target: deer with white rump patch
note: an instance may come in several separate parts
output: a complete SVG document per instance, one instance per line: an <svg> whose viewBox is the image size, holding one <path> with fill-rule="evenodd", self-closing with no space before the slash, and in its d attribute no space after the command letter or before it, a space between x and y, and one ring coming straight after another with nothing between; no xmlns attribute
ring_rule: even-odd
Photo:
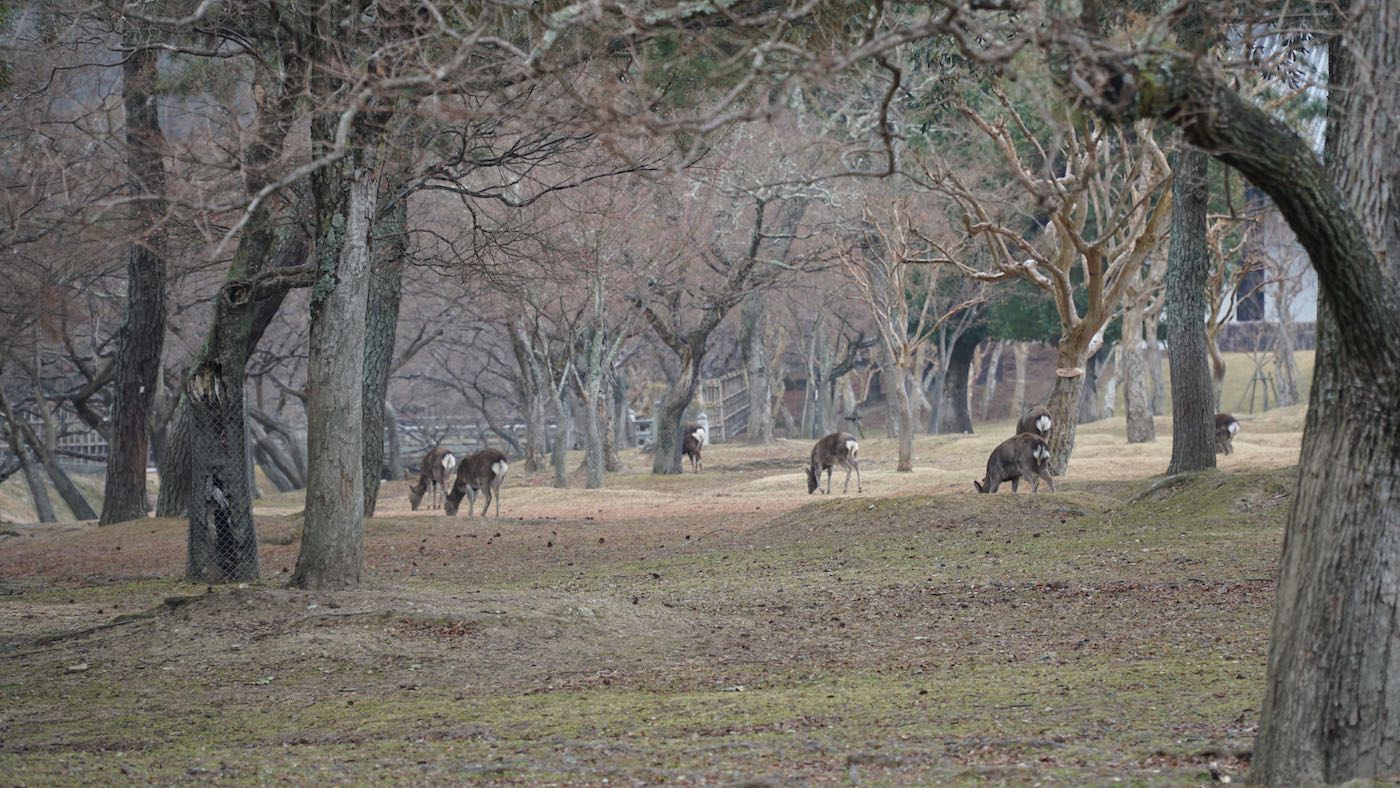
<svg viewBox="0 0 1400 788"><path fill-rule="evenodd" d="M1233 438L1240 429L1240 423L1233 415L1226 413L1217 413L1215 417L1215 454L1231 454L1233 450L1232 445Z"/></svg>
<svg viewBox="0 0 1400 788"><path fill-rule="evenodd" d="M509 466L505 455L497 449L487 448L470 455L461 462L454 484L446 496L445 512L449 516L456 516L462 497L468 497L468 517L473 516L473 508L479 491L485 491L485 497L481 514L486 516L494 496L496 504L496 516L499 517L500 489Z"/></svg>
<svg viewBox="0 0 1400 788"><path fill-rule="evenodd" d="M435 447L427 452L422 460L418 482L410 487L409 496L410 504L413 511L418 509L424 495L430 487L432 492L430 506L432 510L440 507L439 490L446 494L449 481L453 478L458 462L454 454L444 447Z"/></svg>
<svg viewBox="0 0 1400 788"><path fill-rule="evenodd" d="M1005 441L996 448L989 457L986 475L981 482L973 481L978 493L995 493L1002 482L1010 480L1014 494L1017 490L1019 482L1023 477L1032 483L1033 492L1037 492L1039 481L1044 480L1049 486L1051 491L1055 492L1055 484L1047 466L1051 453L1047 442L1037 434L1023 433Z"/></svg>
<svg viewBox="0 0 1400 788"><path fill-rule="evenodd" d="M846 470L845 482L843 486L843 494L848 492L850 476L854 469L857 479L858 493L862 491L859 463L859 446L857 440L850 433L836 432L828 435L816 442L812 451L810 464L806 471L809 496L820 487L820 475L824 470L827 475L827 488L824 493L830 495L833 467L838 464Z"/></svg>
<svg viewBox="0 0 1400 788"><path fill-rule="evenodd" d="M690 459L693 471L698 474L703 465L701 458L701 451L705 443L707 435L705 428L694 424L686 425L682 446L682 457Z"/></svg>
<svg viewBox="0 0 1400 788"><path fill-rule="evenodd" d="M1017 435L1028 433L1036 435L1041 438L1048 441L1051 429L1053 425L1053 420L1047 408L1043 406L1036 406L1026 411L1018 422L1016 430Z"/></svg>

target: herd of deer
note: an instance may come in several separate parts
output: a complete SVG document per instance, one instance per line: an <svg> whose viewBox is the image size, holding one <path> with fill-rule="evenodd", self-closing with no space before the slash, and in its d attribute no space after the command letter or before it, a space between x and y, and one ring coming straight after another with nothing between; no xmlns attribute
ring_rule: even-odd
<svg viewBox="0 0 1400 788"><path fill-rule="evenodd" d="M442 491L442 505L447 516L456 516L462 497L468 497L468 516L472 516L475 502L479 492L485 491L482 513L485 517L494 497L496 504L496 514L499 518L500 489L509 466L506 456L497 449L487 448L470 455L460 462L452 452L442 447L435 447L427 452L421 464L419 478L409 491L409 499L412 510L417 510L425 494L431 489L431 508L438 508L439 489Z"/></svg>
<svg viewBox="0 0 1400 788"><path fill-rule="evenodd" d="M469 499L468 516L472 516L478 491L486 491L481 516L486 515L494 497L499 518L500 488L509 466L505 454L495 449L487 448L468 456L459 464L455 455L445 448L435 447L425 454L417 482L410 487L409 499L412 510L417 510L425 494L431 490L431 508L437 509L439 489L443 492L443 509L448 516L455 516L463 496ZM973 483L977 493L995 493L1003 482L1010 482L1015 494L1022 479L1030 481L1033 492L1038 492L1039 481L1045 481L1053 493L1056 487L1049 465L1051 452L1048 441L1055 422L1047 408L1036 406L1027 411L1017 423L1016 434L996 447L989 457L984 478ZM842 494L847 494L852 471L856 476L858 492L862 492L859 459L859 443L853 435L843 432L834 432L817 441L812 450L806 473L808 493L812 495L820 486L821 473L826 472L826 494L830 494L834 469L838 465L846 471ZM692 424L684 428L681 457L689 459L694 473L699 473L703 466L701 456L707 435L704 427ZM1220 413L1215 416L1215 453L1232 454L1232 441L1241 426L1232 414Z"/></svg>

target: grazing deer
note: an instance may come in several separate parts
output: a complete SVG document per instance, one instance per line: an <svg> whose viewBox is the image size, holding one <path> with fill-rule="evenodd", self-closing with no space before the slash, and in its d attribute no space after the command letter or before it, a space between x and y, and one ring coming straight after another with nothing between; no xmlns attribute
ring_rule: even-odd
<svg viewBox="0 0 1400 788"><path fill-rule="evenodd" d="M1237 419L1228 413L1217 413L1215 417L1215 454L1231 454L1233 450L1232 443L1233 438L1241 428Z"/></svg>
<svg viewBox="0 0 1400 788"><path fill-rule="evenodd" d="M1051 429L1053 425L1053 420L1048 410L1042 406L1035 406L1028 410L1018 421L1016 431L1017 435L1028 433L1036 435L1043 439L1048 441Z"/></svg>
<svg viewBox="0 0 1400 788"><path fill-rule="evenodd" d="M1013 493L1017 492L1019 481L1023 478L1031 480L1033 492L1037 492L1039 481L1044 480L1049 486L1051 491L1055 492L1055 484L1047 465L1051 454L1047 441L1033 433L1023 433L1005 441L996 448L989 457L986 475L981 482L973 481L978 493L995 493L1002 482L1011 481Z"/></svg>
<svg viewBox="0 0 1400 788"><path fill-rule="evenodd" d="M830 495L833 467L838 464L846 470L843 494L847 494L852 470L856 473L858 492L863 492L859 464L859 448L857 440L850 433L836 432L828 435L816 442L812 451L810 464L806 471L809 496L820 487L819 477L824 470L827 475L827 488L824 493Z"/></svg>
<svg viewBox="0 0 1400 788"><path fill-rule="evenodd" d="M470 455L461 462L452 489L446 496L445 511L448 516L456 516L462 497L469 498L468 517L473 516L473 508L479 491L486 492L481 516L486 516L494 496L496 507L496 516L499 517L500 489L509 466L505 455L497 449L487 448Z"/></svg>
<svg viewBox="0 0 1400 788"><path fill-rule="evenodd" d="M430 507L435 510L440 506L439 489L445 494L448 488L448 482L452 479L458 464L457 458L451 451L439 446L428 451L422 460L418 482L410 487L409 496L412 511L417 510L425 493L431 488L432 493Z"/></svg>
<svg viewBox="0 0 1400 788"><path fill-rule="evenodd" d="M682 448L682 456L690 458L693 471L697 474L703 466L701 458L701 453L707 434L704 428L694 424L686 425Z"/></svg>

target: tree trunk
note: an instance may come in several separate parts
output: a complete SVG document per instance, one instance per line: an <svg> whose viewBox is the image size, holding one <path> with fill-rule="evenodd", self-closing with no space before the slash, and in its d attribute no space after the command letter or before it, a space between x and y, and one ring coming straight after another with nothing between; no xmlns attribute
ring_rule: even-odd
<svg viewBox="0 0 1400 788"><path fill-rule="evenodd" d="M912 461L914 434L914 427L916 419L915 404L910 389L913 384L913 375L899 367L891 367L886 390L886 399L894 404L894 415L896 423L897 455L897 472L909 472L913 470Z"/></svg>
<svg viewBox="0 0 1400 788"><path fill-rule="evenodd" d="M1318 269L1320 284L1317 360L1302 451L1298 485L1285 536L1262 716L1250 778L1266 784L1339 783L1358 778L1394 778L1400 771L1400 573L1400 393L1392 383L1400 377L1395 328L1400 322L1396 282L1400 275L1400 173L1394 166L1400 134L1400 56L1394 42L1400 31L1400 3L1343 4L1336 21L1348 17L1350 31L1331 40L1326 157L1329 174L1340 189L1343 205L1300 204L1295 188L1312 185L1289 168L1250 174L1278 203ZM1342 231L1348 220L1358 220L1374 258L1346 244ZM1366 338L1383 336L1381 347L1367 347Z"/></svg>
<svg viewBox="0 0 1400 788"><path fill-rule="evenodd" d="M256 457L264 470L281 492L287 492L303 488L305 480L296 463L286 450L276 441L265 427L254 418L249 424L252 442L256 449Z"/></svg>
<svg viewBox="0 0 1400 788"><path fill-rule="evenodd" d="M986 334L985 330L970 328L965 330L955 338L948 362L948 367L943 386L940 433L955 433L972 434L973 426L969 405L970 372L974 355Z"/></svg>
<svg viewBox="0 0 1400 788"><path fill-rule="evenodd" d="M351 154L344 163L312 177L318 208L317 263L322 278L313 291L307 376L308 473L304 531L297 563L289 584L295 587L317 589L354 587L360 583L363 552L364 486L363 475L363 393L371 227L377 204L377 184L372 163L362 154ZM324 117L312 125L330 124ZM332 138L323 129L321 139Z"/></svg>
<svg viewBox="0 0 1400 788"><path fill-rule="evenodd" d="M1025 399L1029 348L1029 342L1014 342L1013 347L1013 356L1015 373L1012 398L1010 408L1010 416L1013 420L1019 419L1026 409L1026 403Z"/></svg>
<svg viewBox="0 0 1400 788"><path fill-rule="evenodd" d="M1204 316L1209 308L1205 294L1210 272L1210 262L1206 249L1207 156L1197 149L1187 148L1174 155L1173 210L1165 285L1165 296L1173 419L1172 452L1167 474L1175 474L1217 467L1214 449L1214 421L1218 392L1212 373ZM1223 377L1224 366L1222 361L1219 366Z"/></svg>
<svg viewBox="0 0 1400 788"><path fill-rule="evenodd" d="M886 437L898 441L901 433L900 426L903 415L908 409L900 398L900 393L903 389L903 384L901 378L901 371L891 363L882 368L880 373L882 388L885 397L886 415ZM908 398L907 392L903 395Z"/></svg>
<svg viewBox="0 0 1400 788"><path fill-rule="evenodd" d="M683 423L686 411L694 400L699 384L699 361L688 347L681 358L681 368L676 383L671 386L663 399L660 412L653 427L656 440L652 473L657 474L680 474L682 470Z"/></svg>
<svg viewBox="0 0 1400 788"><path fill-rule="evenodd" d="M603 431L603 410L606 406L602 397L603 358L603 334L596 326L588 336L585 381L582 403L584 412L586 489L602 489L606 462Z"/></svg>
<svg viewBox="0 0 1400 788"><path fill-rule="evenodd" d="M1102 349L1086 359L1083 388L1079 401L1078 416L1078 423L1092 423L1101 419L1102 415L1098 393L1098 374L1103 365L1103 358L1107 353L1106 349Z"/></svg>
<svg viewBox="0 0 1400 788"><path fill-rule="evenodd" d="M408 246L407 223L407 197L391 190L393 205L381 213L374 225L370 242L370 267L366 314L368 323L365 344L363 399L363 483L364 514L373 517L384 466L384 408L392 363L402 289L403 260Z"/></svg>
<svg viewBox="0 0 1400 788"><path fill-rule="evenodd" d="M1297 383L1298 372L1294 355L1294 344L1291 321L1281 310L1276 326L1274 343L1275 357L1277 405L1282 407L1298 404L1299 398ZM1280 304L1287 304L1282 299Z"/></svg>
<svg viewBox="0 0 1400 788"><path fill-rule="evenodd" d="M388 456L386 462L387 471L389 478L397 480L405 477L405 471L402 461L402 450L396 410L390 401L386 399L384 405L385 428L387 432L388 448Z"/></svg>
<svg viewBox="0 0 1400 788"><path fill-rule="evenodd" d="M188 513L191 479L190 428L186 403L183 395L176 407L168 432L162 460L159 464L159 485L156 509L156 517L181 517Z"/></svg>
<svg viewBox="0 0 1400 788"><path fill-rule="evenodd" d="M606 415L603 423L605 468L607 472L614 473L622 471L624 467L619 452L619 447L626 440L625 423L626 400L618 397L620 388L616 370L610 367L604 373L601 407Z"/></svg>
<svg viewBox="0 0 1400 788"><path fill-rule="evenodd" d="M1070 456L1074 448L1076 431L1079 420L1080 405L1085 389L1086 366L1085 349L1077 347L1068 339L1062 339L1057 349L1056 376L1051 394L1046 406L1054 422L1049 442L1052 453L1050 468L1053 475L1063 475L1067 469Z"/></svg>
<svg viewBox="0 0 1400 788"><path fill-rule="evenodd" d="M23 436L25 425L22 425L0 387L0 414L6 422L10 450L18 462L28 489L37 520L41 523L57 522L57 516L38 468L32 460Z"/></svg>
<svg viewBox="0 0 1400 788"><path fill-rule="evenodd" d="M562 489L567 488L567 456L572 417L567 394L552 386L552 402L556 415L556 427L550 456L553 473L553 486Z"/></svg>
<svg viewBox="0 0 1400 788"><path fill-rule="evenodd" d="M1165 414L1166 394L1166 379L1159 335L1161 315L1161 303L1159 299L1158 309L1150 309L1144 316L1144 338L1146 344L1144 354L1150 386L1150 401L1151 411L1154 416L1161 416Z"/></svg>
<svg viewBox="0 0 1400 788"><path fill-rule="evenodd" d="M133 194L144 197L136 202L135 217L141 237L132 243L128 253L125 321L120 333L103 502L99 525L147 517L150 508L146 488L149 439L148 428L164 340L166 283L165 262L162 256L165 176L163 157L164 141L159 124L159 104L156 92L160 49L139 47L123 62L125 121L128 148L127 165Z"/></svg>
<svg viewBox="0 0 1400 788"><path fill-rule="evenodd" d="M1148 55L1117 74L1116 54L1081 60L1109 70L1074 82L1110 86L1108 95L1080 94L1108 114L1122 106L1177 122L1189 140L1238 170L1272 198L1309 255L1319 279L1318 352L1296 490L1285 533L1259 733L1253 751L1250 781L1267 785L1314 785L1392 779L1400 770L1400 630L1400 462L1400 389L1389 383L1400 378L1400 173L1393 166L1400 125L1399 3L1342 3L1330 20L1326 165L1321 168L1310 145L1268 111L1239 95L1224 78L1190 57Z"/></svg>
<svg viewBox="0 0 1400 788"><path fill-rule="evenodd" d="M741 310L741 329L740 342L746 374L749 411L747 420L746 435L749 443L768 444L773 442L773 395L769 371L769 359L765 344L767 302L766 293L756 292L746 297Z"/></svg>
<svg viewBox="0 0 1400 788"><path fill-rule="evenodd" d="M991 403L994 398L997 385L1000 379L1001 358L1006 342L997 340L993 342L985 379L979 411L980 419L984 421L989 420ZM1015 416L1019 418L1020 414L1016 412Z"/></svg>
<svg viewBox="0 0 1400 788"><path fill-rule="evenodd" d="M510 339L518 373L515 385L525 423L525 443L524 464L526 472L537 472L545 467L546 448L549 443L547 435L547 423L548 409L554 396L549 392L552 385L537 352L531 335L521 314L517 314L510 324Z"/></svg>
<svg viewBox="0 0 1400 788"><path fill-rule="evenodd" d="M1122 366L1123 392L1126 417L1127 443L1132 444L1143 443L1155 440L1155 422L1152 409L1147 368L1142 347L1143 315L1141 304L1125 304L1122 313L1122 339L1119 350L1119 361Z"/></svg>

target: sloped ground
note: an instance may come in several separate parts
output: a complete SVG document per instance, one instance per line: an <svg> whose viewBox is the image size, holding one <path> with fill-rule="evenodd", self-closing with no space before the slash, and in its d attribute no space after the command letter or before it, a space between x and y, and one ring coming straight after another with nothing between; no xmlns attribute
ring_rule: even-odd
<svg viewBox="0 0 1400 788"><path fill-rule="evenodd" d="M521 473L509 481L499 521L409 513L396 484L367 530L367 585L352 593L305 593L280 587L297 551L295 515L262 516L264 582L241 589L182 585L183 522L153 520L108 527L18 528L0 551L0 771L14 783L215 780L220 782L559 783L860 783L1177 784L1208 781L1210 764L1238 776L1253 735L1262 683L1273 583L1302 417L1283 412L1248 422L1225 469L1148 492L1170 446L1124 447L1120 423L1087 426L1060 494L979 496L964 492L1000 434L920 439L918 473L896 475L886 442L868 439L864 494L807 497L798 469L806 448L797 442L759 449L712 446L704 475L654 479L637 468L602 491L554 490ZM295 512L297 500L270 500L264 512Z"/></svg>

